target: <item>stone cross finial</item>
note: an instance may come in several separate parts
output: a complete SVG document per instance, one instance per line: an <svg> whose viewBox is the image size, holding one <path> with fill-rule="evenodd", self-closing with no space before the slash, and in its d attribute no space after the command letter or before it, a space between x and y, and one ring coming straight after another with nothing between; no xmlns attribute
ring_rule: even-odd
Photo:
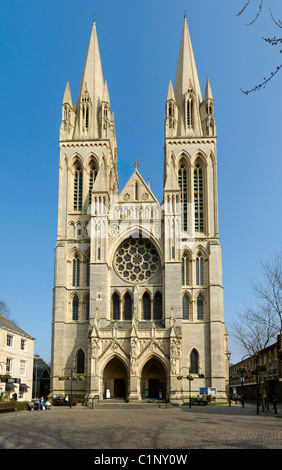
<svg viewBox="0 0 282 470"><path fill-rule="evenodd" d="M137 169L139 165L139 164L136 160L133 165L135 168L136 171Z"/></svg>

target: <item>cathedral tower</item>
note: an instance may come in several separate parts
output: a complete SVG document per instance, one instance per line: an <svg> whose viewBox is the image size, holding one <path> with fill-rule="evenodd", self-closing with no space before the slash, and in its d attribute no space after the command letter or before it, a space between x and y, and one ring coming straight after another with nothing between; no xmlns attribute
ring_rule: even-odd
<svg viewBox="0 0 282 470"><path fill-rule="evenodd" d="M114 119L110 104L108 84L103 75L96 28L93 24L76 104L72 103L70 85L68 81L63 98L60 138L58 229L55 257L55 270L53 296L51 393L63 394L72 392L75 397L90 399L97 395L102 399L111 396L132 400L167 399L176 403L199 391L199 387L209 387L216 391L217 397L226 398L227 374L227 336L224 323L221 251L218 234L216 128L214 116L214 100L208 78L203 100L187 22L185 17L183 27L174 86L170 78L165 106L164 191L163 204L159 203L139 171L139 163L135 162L132 174L124 188L118 193L117 150ZM188 376L193 379L189 386ZM71 374L72 380L65 380Z"/></svg>

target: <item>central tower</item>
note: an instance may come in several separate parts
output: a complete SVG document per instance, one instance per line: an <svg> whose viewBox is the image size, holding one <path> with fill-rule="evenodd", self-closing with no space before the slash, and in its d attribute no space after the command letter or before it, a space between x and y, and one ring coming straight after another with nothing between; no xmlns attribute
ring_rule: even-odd
<svg viewBox="0 0 282 470"><path fill-rule="evenodd" d="M227 374L227 336L224 321L221 252L218 233L216 131L213 96L208 78L203 100L188 27L185 17L182 33L174 86L170 79L165 107L164 192L162 206L142 177L135 161L133 174L118 195L117 149L114 120L111 109L107 82L103 77L95 22L93 24L76 105L72 103L69 81L63 98L60 144L58 231L55 253L55 271L53 297L51 394L70 393L70 387L74 396L92 399L96 394L102 399L109 396L131 400L162 399L178 402L199 391L199 387L212 387L220 398L226 398ZM194 378L190 388L187 380L177 380L187 374ZM67 378L72 375L71 385Z"/></svg>

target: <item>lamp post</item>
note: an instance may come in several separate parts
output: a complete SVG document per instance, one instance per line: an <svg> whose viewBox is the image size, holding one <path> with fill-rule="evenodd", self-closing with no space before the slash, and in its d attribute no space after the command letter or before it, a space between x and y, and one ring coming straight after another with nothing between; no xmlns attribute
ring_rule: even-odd
<svg viewBox="0 0 282 470"><path fill-rule="evenodd" d="M37 372L38 360L40 357L40 356L37 352L34 356L35 361L36 373L35 381L34 394L35 394L34 398L36 398L37 394Z"/></svg>
<svg viewBox="0 0 282 470"><path fill-rule="evenodd" d="M62 371L62 372L67 369L71 371L71 382L70 397L70 408L72 408L72 390L73 374L74 368L70 367L65 367Z"/></svg>
<svg viewBox="0 0 282 470"><path fill-rule="evenodd" d="M229 351L225 354L227 355L228 363L228 394L229 408L231 405L230 388L230 362L231 352Z"/></svg>

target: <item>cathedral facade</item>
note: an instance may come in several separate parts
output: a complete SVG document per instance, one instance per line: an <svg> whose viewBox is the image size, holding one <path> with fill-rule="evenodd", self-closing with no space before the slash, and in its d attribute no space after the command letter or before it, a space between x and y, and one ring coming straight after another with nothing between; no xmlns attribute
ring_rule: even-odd
<svg viewBox="0 0 282 470"><path fill-rule="evenodd" d="M58 225L54 277L52 329L51 393L60 395L71 392L73 396L89 399L98 396L101 400L110 397L132 400L161 399L177 403L197 394L202 386L212 388L218 398L226 399L228 377L227 334L224 321L221 249L218 232L216 127L214 115L214 101L208 78L203 99L187 23L185 17L183 27L174 86L169 79L164 121L164 176L163 201L158 201L138 170L138 162L134 162L134 170L123 190L118 191L117 147L114 116L111 109L107 82L103 76L95 21L92 29L76 105L72 103L69 81L66 86L62 107L62 121L60 131L60 147Z"/></svg>

